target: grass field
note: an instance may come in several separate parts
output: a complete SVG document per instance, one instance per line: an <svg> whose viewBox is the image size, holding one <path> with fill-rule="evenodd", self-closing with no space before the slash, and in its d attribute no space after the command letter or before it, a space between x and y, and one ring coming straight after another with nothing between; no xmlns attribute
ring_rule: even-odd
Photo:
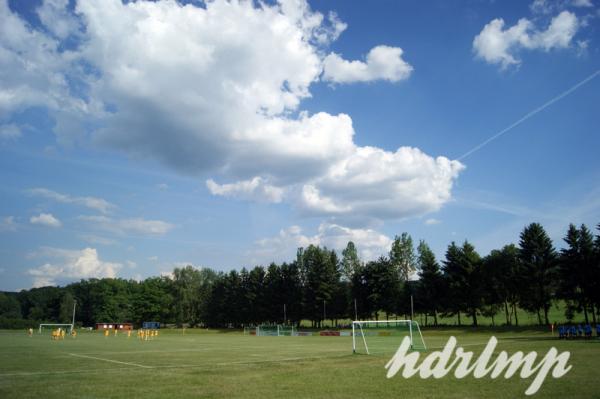
<svg viewBox="0 0 600 399"><path fill-rule="evenodd" d="M262 398L447 398L521 398L532 380L515 377L509 379L475 379L471 376L460 380L450 375L438 380L418 378L404 379L399 375L387 380L384 367L398 342L398 337L390 337L389 353L373 355L351 355L351 337L265 337L245 336L237 332L221 332L189 329L184 336L180 330L164 331L153 341L142 342L133 336L129 339L124 335L105 337L96 332L80 333L76 339L67 337L64 341L52 341L47 333L29 338L24 332L0 331L0 398ZM503 331L487 329L448 329L424 330L423 335L430 350L440 350L450 335L456 336L461 347L479 353L493 333L500 341L499 350L506 350L511 354L517 351L537 351L542 357L552 345L561 351L570 351L572 370L561 379L547 378L541 389L534 397L549 398L600 398L600 340L584 341L558 341L546 333L533 330Z"/></svg>

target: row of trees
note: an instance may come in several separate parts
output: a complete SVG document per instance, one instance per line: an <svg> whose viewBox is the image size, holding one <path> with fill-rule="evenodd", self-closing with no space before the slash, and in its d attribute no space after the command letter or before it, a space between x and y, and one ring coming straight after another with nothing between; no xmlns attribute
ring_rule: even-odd
<svg viewBox="0 0 600 399"><path fill-rule="evenodd" d="M115 279L88 279L62 287L47 287L24 290L18 293L0 293L0 327L17 326L42 321L67 322L71 320L74 301L78 303L76 319L85 325L106 321L130 321L140 325L142 321L156 320L167 323L221 327L249 325L264 323L299 323L305 319L318 328L324 320L371 319L394 316L409 317L413 297L415 311L424 315L426 323L438 324L439 315L456 317L456 323L462 325L467 318L472 325L477 325L479 316L491 317L493 321L500 315L504 324L518 324L518 308L537 315L539 324L549 323L549 310L553 302L559 300L566 304L566 318L571 319L575 313L583 313L586 322L595 322L600 304L600 236L596 236L584 225L577 227L571 224L564 239L565 248L557 252L541 224L532 223L521 232L518 246L511 244L481 257L467 240L461 246L453 242L447 248L444 259L439 262L426 242L420 241L416 249L410 236L406 233L396 237L389 253L374 261L362 262L354 244L350 241L339 257L335 251L313 245L299 249L293 262L219 273L207 268L197 269L190 266L175 269L171 277L152 277L142 281Z"/></svg>

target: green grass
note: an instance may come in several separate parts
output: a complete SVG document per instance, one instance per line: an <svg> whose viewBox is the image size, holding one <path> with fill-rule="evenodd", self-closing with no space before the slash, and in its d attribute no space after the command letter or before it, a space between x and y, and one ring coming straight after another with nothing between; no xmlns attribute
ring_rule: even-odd
<svg viewBox="0 0 600 399"><path fill-rule="evenodd" d="M153 341L141 342L133 336L129 339L124 335L105 337L96 332L82 333L75 339L67 338L63 341L51 341L47 334L29 337L23 332L0 332L0 398L262 398L403 398L521 398L532 379L476 379L469 377L459 380L450 375L438 380L405 379L398 375L386 380L384 367L399 341L399 337L389 337L388 351L377 355L352 355L350 337L265 337L245 336L238 332L227 333L202 330L188 330L184 336L180 330L164 331ZM546 353L552 345L562 351L570 351L573 368L562 380L548 377L536 397L551 398L600 398L600 340L584 341L557 341L547 333L534 330L451 329L423 330L425 340L430 349L440 349L450 335L456 336L465 349L480 352L492 333L501 341L498 350Z"/></svg>

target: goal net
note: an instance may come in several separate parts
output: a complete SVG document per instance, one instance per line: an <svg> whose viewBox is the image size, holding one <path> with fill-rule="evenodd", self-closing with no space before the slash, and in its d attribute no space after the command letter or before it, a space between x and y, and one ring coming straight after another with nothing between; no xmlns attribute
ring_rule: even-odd
<svg viewBox="0 0 600 399"><path fill-rule="evenodd" d="M60 328L64 330L69 333L71 333L73 329L73 325L72 324L56 323L43 323L39 325L39 332L40 334L45 331L51 331Z"/></svg>
<svg viewBox="0 0 600 399"><path fill-rule="evenodd" d="M293 326L281 325L263 325L256 327L256 336L291 336L295 335L295 330Z"/></svg>
<svg viewBox="0 0 600 399"><path fill-rule="evenodd" d="M410 320L389 320L385 321L352 321L352 330L353 353L374 354L386 354L395 353L405 336L410 339L412 350L425 351L426 347L418 323Z"/></svg>

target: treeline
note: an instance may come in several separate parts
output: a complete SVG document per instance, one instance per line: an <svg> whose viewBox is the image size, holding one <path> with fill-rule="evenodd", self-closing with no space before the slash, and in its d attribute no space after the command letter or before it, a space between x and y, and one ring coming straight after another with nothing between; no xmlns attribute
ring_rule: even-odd
<svg viewBox="0 0 600 399"><path fill-rule="evenodd" d="M551 305L557 300L566 303L565 320L571 320L576 313L583 313L586 322L596 323L600 301L600 235L595 236L587 227L570 225L565 237L565 247L558 252L541 224L532 223L521 232L518 245L508 245L482 257L468 240L461 244L453 242L447 248L444 259L438 261L426 242L422 241L415 247L408 233L396 237L389 253L374 261L364 262L359 259L357 248L351 241L339 256L335 251L313 245L298 249L295 261L224 273L205 268L197 269L190 266L174 269L171 277L154 277L141 281L118 279L88 279L62 287L36 288L15 293L0 293L0 328L22 327L43 322L71 322L74 300L77 304L76 322L87 326L99 322L132 322L139 325L145 320L182 325L216 327L236 327L266 323L298 324L305 319L317 328L326 320L336 325L339 320L391 317L409 318L413 302L415 313L424 315L427 324L437 325L439 316L456 317L456 324L478 324L478 316L490 317L499 324L518 325L518 308L537 315L538 324L548 324Z"/></svg>

